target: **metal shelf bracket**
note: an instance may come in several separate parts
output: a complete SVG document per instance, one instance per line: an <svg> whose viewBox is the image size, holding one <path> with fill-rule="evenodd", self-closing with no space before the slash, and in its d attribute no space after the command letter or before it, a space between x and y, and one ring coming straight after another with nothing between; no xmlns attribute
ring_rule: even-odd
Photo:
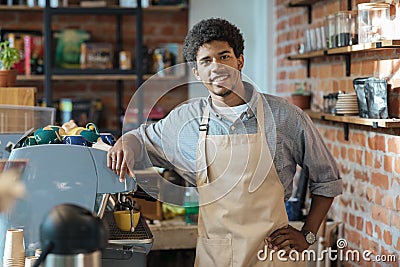
<svg viewBox="0 0 400 267"><path fill-rule="evenodd" d="M312 5L310 4L297 4L289 3L289 7L303 7L307 8L308 18L308 23L311 24L312 22Z"/></svg>

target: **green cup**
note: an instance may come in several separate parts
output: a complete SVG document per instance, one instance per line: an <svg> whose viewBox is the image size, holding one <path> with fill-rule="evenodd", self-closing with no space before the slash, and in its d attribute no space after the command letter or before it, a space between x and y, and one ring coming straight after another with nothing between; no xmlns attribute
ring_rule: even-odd
<svg viewBox="0 0 400 267"><path fill-rule="evenodd" d="M27 137L24 141L22 145L22 147L26 147L30 146L37 145L37 143L34 136L31 136Z"/></svg>
<svg viewBox="0 0 400 267"><path fill-rule="evenodd" d="M39 129L34 132L34 136L37 144L57 144L62 143L62 139L58 132L52 129L50 130L46 130L42 128L40 129Z"/></svg>

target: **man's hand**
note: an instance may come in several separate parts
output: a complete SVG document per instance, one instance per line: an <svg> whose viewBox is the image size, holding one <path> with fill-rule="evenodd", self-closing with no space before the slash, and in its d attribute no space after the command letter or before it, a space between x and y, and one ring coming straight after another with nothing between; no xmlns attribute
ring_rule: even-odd
<svg viewBox="0 0 400 267"><path fill-rule="evenodd" d="M128 163L133 169L134 163L134 154L133 150L129 144L130 137L125 135L119 138L112 148L110 148L107 154L107 167L112 169L119 177L120 182L124 182L126 174L133 177L134 175L132 171L128 167Z"/></svg>
<svg viewBox="0 0 400 267"><path fill-rule="evenodd" d="M276 251L281 250L285 250L286 246L296 250L299 252L301 252L309 247L309 245L306 241L304 236L302 232L289 225L288 226L275 230L269 237L265 238L268 243L268 247Z"/></svg>

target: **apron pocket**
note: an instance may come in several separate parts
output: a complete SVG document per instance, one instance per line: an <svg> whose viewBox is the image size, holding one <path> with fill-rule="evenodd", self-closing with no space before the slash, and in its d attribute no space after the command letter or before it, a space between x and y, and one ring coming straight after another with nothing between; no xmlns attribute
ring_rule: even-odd
<svg viewBox="0 0 400 267"><path fill-rule="evenodd" d="M228 267L232 266L233 258L232 260L233 254L231 240L227 238L215 238L209 239L202 237L198 237L197 245L196 250L196 261L199 267Z"/></svg>

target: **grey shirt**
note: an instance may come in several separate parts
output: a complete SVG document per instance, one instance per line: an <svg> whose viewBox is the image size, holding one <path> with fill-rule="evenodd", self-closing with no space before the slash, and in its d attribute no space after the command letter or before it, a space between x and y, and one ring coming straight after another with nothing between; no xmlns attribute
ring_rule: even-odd
<svg viewBox="0 0 400 267"><path fill-rule="evenodd" d="M153 124L143 124L137 129L127 133L134 134L142 144L140 155L135 155L135 169L141 169L156 166L175 170L179 174L186 180L192 184L196 184L196 157L199 134L199 128L204 109L209 107L210 113L207 134L214 135L237 134L249 134L257 132L257 100L260 95L264 105L265 128L267 140L276 170L284 188L286 200L291 196L294 176L297 164L303 168L310 180L310 192L317 195L333 197L342 193L342 183L336 163L311 120L303 111L280 97L259 93L246 84L246 89L251 97L247 103L249 108L234 122L229 121L215 111L212 106L211 97L194 99L176 108L165 118Z"/></svg>

